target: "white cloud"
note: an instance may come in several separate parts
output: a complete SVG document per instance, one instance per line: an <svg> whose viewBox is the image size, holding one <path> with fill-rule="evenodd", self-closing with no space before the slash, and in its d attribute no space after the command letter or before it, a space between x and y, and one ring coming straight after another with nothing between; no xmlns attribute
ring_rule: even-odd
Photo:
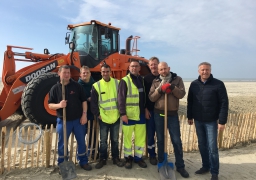
<svg viewBox="0 0 256 180"><path fill-rule="evenodd" d="M71 19L74 23L82 22L93 19L97 19L106 23L111 21L114 26L120 27L127 32L136 33L143 37L141 42L149 42L153 41L183 48L191 48L191 46L201 49L206 49L211 50L221 46L225 46L227 45L237 47L245 43L251 46L255 46L256 33L255 32L256 27L255 23L256 15L255 9L256 5L255 1L230 0L226 1L203 1L193 0L187 1L183 0L179 1L173 0L168 1L162 0L157 1L153 0L129 1L92 0L84 0L80 7L78 14L75 18Z"/></svg>

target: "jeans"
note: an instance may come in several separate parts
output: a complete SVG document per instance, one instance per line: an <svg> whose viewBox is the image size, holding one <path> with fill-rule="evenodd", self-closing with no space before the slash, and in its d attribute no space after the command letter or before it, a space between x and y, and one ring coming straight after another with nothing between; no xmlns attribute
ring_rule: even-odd
<svg viewBox="0 0 256 180"><path fill-rule="evenodd" d="M167 125L173 146L174 150L175 158L176 162L175 163L177 169L180 169L185 167L183 156L182 144L180 136L181 136L180 130L180 126L179 122L178 115L173 115L175 116L168 116L167 119ZM158 153L158 160L160 163L164 161L164 116L160 116L160 114L156 113L155 113L154 117L155 121L157 137Z"/></svg>
<svg viewBox="0 0 256 180"><path fill-rule="evenodd" d="M148 152L151 158L152 157L156 157L155 148L155 125L154 116L154 112L150 112L151 117L149 117L151 118L146 120L147 140L147 146Z"/></svg>
<svg viewBox="0 0 256 180"><path fill-rule="evenodd" d="M206 122L198 121L195 120L196 131L198 138L198 143L199 149L201 156L202 160L202 164L203 168L210 169L212 175L213 174L218 175L219 173L219 158L217 142L217 130L218 126L217 121L210 122Z"/></svg>
<svg viewBox="0 0 256 180"><path fill-rule="evenodd" d="M112 158L114 159L119 157L119 148L118 150L119 142L119 133L120 121L119 119L113 124L108 124L100 120L99 119L100 129L100 159L106 159L108 158L108 154L107 152L108 146L107 142L108 138L108 132L110 131L111 148Z"/></svg>
<svg viewBox="0 0 256 180"><path fill-rule="evenodd" d="M85 125L81 125L80 120L81 119L75 119L77 120L67 121L66 122L66 129L67 141L70 135L72 131L73 132L77 141L78 148L77 153L77 157L79 161L79 164L82 166L88 163L88 159L86 155L85 135ZM58 165L64 161L64 144L63 125L63 121L59 118L57 118L57 125L56 130L59 136L58 145Z"/></svg>

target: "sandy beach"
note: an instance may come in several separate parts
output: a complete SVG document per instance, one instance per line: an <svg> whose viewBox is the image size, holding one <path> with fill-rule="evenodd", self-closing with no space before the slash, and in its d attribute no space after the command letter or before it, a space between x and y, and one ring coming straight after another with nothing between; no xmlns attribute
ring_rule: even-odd
<svg viewBox="0 0 256 180"><path fill-rule="evenodd" d="M256 142L244 146L240 145L228 150L220 150L220 172L219 179L225 179L229 180L234 179L255 179L256 173ZM150 164L147 158L144 159L148 165L148 167L144 169L140 168L137 164L133 164L133 167L130 171L124 168L120 168L112 164L112 161L109 159L106 166L99 170L95 169L94 167L96 163L92 163L93 170L89 172L83 170L77 165L76 171L78 176L77 179L92 180L154 180L159 179L159 175L157 171L157 167ZM229 98L229 113L243 113L256 112L256 82L225 82ZM0 175L0 179L7 180L17 179L30 180L35 179L42 180L40 179L58 180L62 179L56 167L45 168L44 166L39 168L35 168L17 169L6 172L2 175ZM201 158L199 152L191 152L189 153L184 153L184 157L186 168L190 175L190 180L201 180L210 179L210 174L200 175L196 175L193 173L201 167ZM180 114L186 114L186 102L187 94L180 102ZM190 82L185 82L186 92L188 92ZM174 155L170 154L168 158L170 161L174 161ZM182 179L179 173L176 172L177 179ZM13 117L9 118L13 120Z"/></svg>

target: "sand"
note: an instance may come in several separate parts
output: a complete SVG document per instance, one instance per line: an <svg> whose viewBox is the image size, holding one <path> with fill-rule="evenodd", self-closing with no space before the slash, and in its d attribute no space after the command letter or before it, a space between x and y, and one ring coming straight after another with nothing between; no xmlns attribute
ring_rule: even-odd
<svg viewBox="0 0 256 180"><path fill-rule="evenodd" d="M245 146L236 147L229 150L220 151L220 172L219 179L255 179L256 173L256 142ZM109 160L106 166L99 170L94 169L95 163L92 164L93 170L89 172L83 170L77 165L76 171L78 175L78 179L103 180L144 180L152 180L159 179L159 175L157 171L157 167L149 164L149 160L145 158L146 163L148 164L148 168L142 169L137 164L133 164L133 167L130 171L124 168L120 168L112 164L112 160ZM241 113L256 112L256 82L224 82L227 89L229 98L229 113ZM55 180L62 179L58 173L56 168L52 167L48 168L35 168L19 169L13 170L0 176L0 179L22 179L26 180L31 179L44 179ZM210 174L200 175L195 175L194 172L201 167L201 160L199 152L195 152L191 153L184 153L184 158L187 171L191 174L189 179L198 180L210 179ZM186 95L180 102L180 114L186 114ZM185 82L186 92L188 92L190 82ZM172 154L168 156L170 161L174 161L174 155ZM183 178L176 172L177 179ZM11 117L7 119L14 119Z"/></svg>

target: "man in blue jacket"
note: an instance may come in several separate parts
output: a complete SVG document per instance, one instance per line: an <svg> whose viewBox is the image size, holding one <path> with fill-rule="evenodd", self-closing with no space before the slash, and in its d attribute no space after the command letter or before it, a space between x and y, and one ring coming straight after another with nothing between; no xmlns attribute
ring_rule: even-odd
<svg viewBox="0 0 256 180"><path fill-rule="evenodd" d="M227 92L225 86L223 82L217 79L215 79L211 73L211 64L207 62L203 62L199 64L198 69L199 75L198 79L192 82L189 89L187 101L187 112L188 124L192 125L194 120L196 128L196 132L198 137L199 148L202 160L202 168L195 172L197 174L202 174L206 173L210 171L212 175L211 180L218 180L219 168L219 156L218 151L217 140L218 130L223 131L224 130L228 115L228 99Z"/></svg>

